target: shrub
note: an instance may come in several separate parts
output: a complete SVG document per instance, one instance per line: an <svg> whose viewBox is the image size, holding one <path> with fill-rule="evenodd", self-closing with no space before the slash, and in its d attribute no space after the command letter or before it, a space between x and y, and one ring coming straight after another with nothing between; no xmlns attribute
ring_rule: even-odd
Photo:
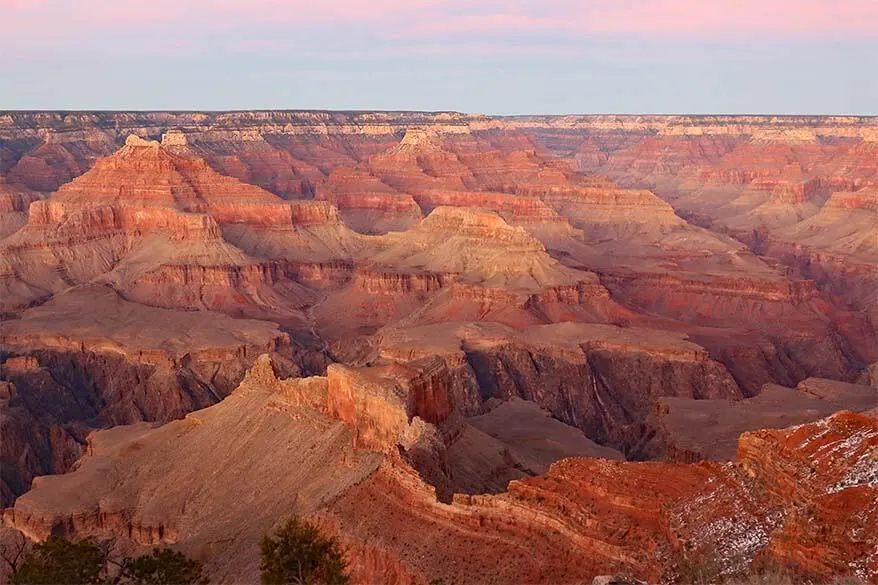
<svg viewBox="0 0 878 585"><path fill-rule="evenodd" d="M102 583L106 575L108 556L107 550L93 541L72 542L56 536L50 536L45 542L38 544L17 564L9 578L10 585L51 585L70 584L89 585Z"/></svg>
<svg viewBox="0 0 878 585"><path fill-rule="evenodd" d="M154 549L152 554L140 556L135 558L127 557L121 562L121 571L123 582L133 585L192 585L203 584L207 582L203 575L203 567L201 562L189 558L180 552L165 548L166 549Z"/></svg>
<svg viewBox="0 0 878 585"><path fill-rule="evenodd" d="M350 582L345 572L346 566L341 548L335 539L321 534L318 528L313 525L295 518L290 520L272 535L264 537L260 544L261 552L261 582L265 585L346 585Z"/></svg>
<svg viewBox="0 0 878 585"><path fill-rule="evenodd" d="M30 552L16 556L14 560L6 559L12 571L9 577L9 585L204 585L207 581L203 576L201 563L171 549L154 549L151 554L137 557L127 557L119 563L110 557L111 543L99 543L91 539L78 542L73 542L57 536L50 536L44 543L36 544Z"/></svg>

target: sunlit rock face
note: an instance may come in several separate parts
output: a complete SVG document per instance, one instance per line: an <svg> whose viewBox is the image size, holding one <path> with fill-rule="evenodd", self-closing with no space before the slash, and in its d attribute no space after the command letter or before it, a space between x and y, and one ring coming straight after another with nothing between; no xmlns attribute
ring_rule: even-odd
<svg viewBox="0 0 878 585"><path fill-rule="evenodd" d="M878 126L873 119L826 117L631 116L493 117L452 113L245 112L225 113L107 113L0 113L0 390L3 538L18 531L37 541L48 535L115 537L132 549L168 543L204 560L217 582L256 582L259 537L292 514L303 514L344 543L356 583L581 583L600 575L628 575L651 582L684 580L684 568L707 563L728 575L768 561L791 566L803 583L845 574L875 582L874 483L878 282L875 232Z"/></svg>
<svg viewBox="0 0 878 585"><path fill-rule="evenodd" d="M160 428L139 425L100 432L89 439L89 453L71 474L41 478L4 516L6 524L39 541L49 535L116 537L136 545L172 544L192 552L207 541L223 543L207 567L218 579L255 579L258 563L255 548L246 544L290 513L307 515L347 544L356 582L366 582L387 571L426 583L438 575L480 583L558 583L621 571L652 581L679 578L685 562L714 562L726 574L747 569L757 558L782 560L807 579L849 573L870 581L878 574L878 564L873 545L878 490L874 454L878 441L876 419L845 411L813 423L781 430L751 432L741 436L735 462L682 464L620 462L607 450L601 458L566 457L552 464L542 476L513 479L502 494L456 495L447 503L437 500L437 488L424 480L432 473L473 473L475 465L498 465L487 456L494 437L480 430L479 459L463 458L455 450L452 410L448 372L438 359L409 365L358 369L331 366L325 378L278 379L271 361L264 355L226 401ZM196 491L176 489L211 469L228 479ZM361 548L385 560L378 566L357 562L354 557ZM214 448L234 433L236 458ZM242 496L259 485L253 504ZM491 430L479 416L472 423ZM426 555L423 542L436 550ZM484 553L472 556L474 545Z"/></svg>

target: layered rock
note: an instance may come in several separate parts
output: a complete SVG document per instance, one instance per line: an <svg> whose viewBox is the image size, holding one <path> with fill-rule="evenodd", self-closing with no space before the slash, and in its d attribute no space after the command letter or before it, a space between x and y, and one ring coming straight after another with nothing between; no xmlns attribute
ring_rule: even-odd
<svg viewBox="0 0 878 585"><path fill-rule="evenodd" d="M684 226L686 222L675 214L672 207L647 190L621 189L611 185L605 187L586 187L568 191L561 191L545 195L544 199L558 210L560 214L569 218L574 226L585 231L586 239L600 239L623 234L625 230L631 230L631 224L636 224L638 231L648 230L667 231Z"/></svg>
<svg viewBox="0 0 878 585"><path fill-rule="evenodd" d="M162 135L162 145L173 152L200 156L218 172L258 186L287 199L308 198L313 195L315 185L326 176L313 162L298 158L281 146L270 143L259 129L202 131L190 129L183 131L173 127Z"/></svg>
<svg viewBox="0 0 878 585"><path fill-rule="evenodd" d="M71 535L114 535L146 546L179 543L189 554L210 556L209 570L218 578L251 580L258 574L258 559L250 550L252 543L293 514L309 514L372 472L380 460L377 454L352 450L352 435L345 425L297 404L326 389L326 384L306 379L277 383L270 362L262 361L237 390L222 403L152 431L147 424L120 428L94 435L89 444L89 456L73 474L40 478L34 491L18 501L18 508L6 518L31 538L42 539L51 531ZM87 512L69 514L68 506L78 506L75 498L44 508L32 495L71 479L88 488L86 493L112 492L113 496ZM201 492L185 488L197 478L218 478L204 483ZM217 448L229 434L236 436L233 452ZM183 489L172 489L168 479L177 475L178 465L187 468L188 479L179 476L173 483ZM127 466L133 454L139 463L136 469ZM144 488L152 491L155 497L140 497ZM262 487L250 483L260 477Z"/></svg>
<svg viewBox="0 0 878 585"><path fill-rule="evenodd" d="M79 153L68 145L49 140L30 151L23 154L8 173L9 179L35 191L46 192L55 191L58 187L85 172L89 167L89 163L94 161L94 157L84 153Z"/></svg>
<svg viewBox="0 0 878 585"><path fill-rule="evenodd" d="M4 281L9 309L18 307L70 284L88 281L102 275L133 299L164 307L202 308L254 315L275 312L286 315L307 300L307 294L286 283L282 267L258 261L225 240L225 236L244 243L257 253L280 238L285 245L300 239L311 248L328 245L310 232L339 231L338 211L327 203L309 202L288 203L259 188L216 173L202 160L187 154L177 154L155 142L131 136L124 147L113 156L101 160L86 174L61 188L52 198L31 206L28 225L3 244L9 254Z"/></svg>
<svg viewBox="0 0 878 585"><path fill-rule="evenodd" d="M404 267L415 267L432 272L457 274L465 282L515 291L536 291L552 285L574 285L581 281L595 281L595 276L566 268L548 255L543 245L522 228L510 225L496 214L450 207L441 207L436 209L415 228L404 234L388 234L382 241L383 252L372 256L372 263Z"/></svg>
<svg viewBox="0 0 878 585"><path fill-rule="evenodd" d="M801 382L794 389L772 384L767 384L757 396L733 403L719 400L705 400L695 401L684 398L668 397L660 400L651 422L658 431L653 440L662 445L658 448L667 453L671 459L683 462L705 459L730 460L735 456L738 438L742 433L767 428L781 428L815 421L842 410L861 412L870 410L878 406L878 393L872 387L829 380L810 378Z"/></svg>
<svg viewBox="0 0 878 585"><path fill-rule="evenodd" d="M62 221L65 209L108 206L142 208L160 207L190 213L210 214L219 224L241 222L259 225L283 225L286 221L283 210L285 206L279 198L259 188L216 173L201 159L174 154L155 141L145 140L133 135L128 138L125 146L112 156L99 160L87 175L63 186L49 203L57 210L53 217L55 221Z"/></svg>
<svg viewBox="0 0 878 585"><path fill-rule="evenodd" d="M878 213L878 190L871 188L853 192L834 192L820 212L801 222L770 234L765 253L779 258L815 280L825 289L861 310L868 311L875 320L875 284L878 280L875 266L878 261L878 244L874 236L874 223Z"/></svg>
<svg viewBox="0 0 878 585"><path fill-rule="evenodd" d="M741 391L724 366L710 359L706 351L683 336L636 328L627 329L602 325L566 324L535 326L518 332L506 326L475 324L445 324L382 332L380 356L391 361L405 361L436 353L447 362L457 382L453 392L466 412L477 412L478 400L521 398L535 402L561 421L582 430L587 437L600 443L613 445L632 457L663 456L663 451L652 452L649 441L656 429L649 419L659 399L668 396L678 396L694 399L714 398L728 400L741 398Z"/></svg>
<svg viewBox="0 0 878 585"><path fill-rule="evenodd" d="M146 307L122 300L109 288L95 287L61 295L41 307L24 312L20 319L4 321L0 337L3 358L2 377L15 390L2 407L4 423L3 462L3 503L7 504L30 487L30 479L36 475L66 472L82 452L85 434L90 429L145 420L165 422L217 402L237 385L246 369L260 353L271 352L285 372L321 370L321 356L290 348L290 339L273 324L255 321L233 320L221 314L178 313Z"/></svg>
<svg viewBox="0 0 878 585"><path fill-rule="evenodd" d="M380 233L405 229L422 217L421 209L410 195L397 191L367 171L362 169L341 167L334 170L318 190L317 197L331 202L340 209L346 222L355 229L364 233Z"/></svg>
<svg viewBox="0 0 878 585"><path fill-rule="evenodd" d="M172 544L191 554L209 553L208 570L215 579L255 579L257 564L254 541L290 514L307 515L375 562L352 559L354 583L374 582L378 574L425 581L438 578L475 583L543 583L580 582L601 574L625 573L651 581L680 578L688 562L715 562L723 574L742 570L761 557L792 561L793 568L810 578L849 573L870 581L878 575L874 551L869 547L876 524L867 514L875 507L874 458L878 429L875 419L844 412L818 423L780 431L762 431L742 436L737 463L677 465L571 458L555 462L544 476L512 481L506 494L456 496L451 503L438 502L435 490L399 457L352 448L356 432L362 434L361 413L370 430L401 428L375 408L385 399L394 411L396 379L367 378L348 387L341 395L371 397L337 411L343 418L358 417L352 426L325 416L318 411L335 402L332 379L277 380L269 361L262 359L227 401L156 430L137 426L97 433L90 440L90 454L71 475L44 478L5 515L5 522L38 540L53 532L73 536L112 535L144 545ZM239 440L232 455L216 448L218 437L232 432ZM195 477L222 477L225 481L204 483L201 490L178 489ZM390 435L368 434L383 446ZM389 394L376 393L374 384L386 384ZM816 546L823 552L818 556L802 553ZM340 383L348 383L350 372L342 371ZM832 530L830 538L813 539ZM437 414L430 406L420 412Z"/></svg>
<svg viewBox="0 0 878 585"><path fill-rule="evenodd" d="M353 169L336 169L317 194L338 204L361 231L384 231L410 225L420 209L428 213L437 207L448 206L470 207L490 210L517 224L565 223L563 219L538 197L543 193L565 187L573 174L568 167L555 165L544 160L531 151L513 150L507 153L496 149L490 140L468 134L440 135L428 128L410 128L399 144L385 152L373 156Z"/></svg>
<svg viewBox="0 0 878 585"><path fill-rule="evenodd" d="M791 387L812 376L871 382L866 365L878 359L874 328L870 192L878 176L870 119L724 117L583 117L493 119L455 114L253 112L245 114L0 114L0 173L33 188L77 178L44 201L5 198L19 222L30 202L28 223L0 244L0 294L4 320L5 349L0 407L18 413L3 468L24 470L4 479L5 502L25 489L31 474L69 469L91 428L141 420L170 420L227 395L257 351L273 351L276 369L321 374L332 355L328 377L284 385L260 370L274 397L267 401L292 416L269 423L280 434L304 420L338 426L344 461L369 451L386 461L373 475L357 475L358 492L329 489L340 508L270 502L271 514L310 513L358 553L361 581L569 582L618 571L656 579L681 568L679 557L726 542L748 562L785 518L783 498L729 467L578 463L550 465L560 457L586 456L674 459L729 458L738 431L811 420L842 408L868 407L870 389L809 380L795 390L763 385L773 381ZM173 505L161 520L137 516L140 489L131 483L104 525L146 543L176 538ZM267 526L224 510L221 489L215 505L173 491L163 499L213 510L204 547L223 551L233 523L250 523L249 539ZM799 512L816 526L847 525L831 512ZM219 425L190 446L231 444ZM231 575L238 558L255 575L255 561L243 553L215 571ZM780 544L777 555L805 566L804 552ZM472 560L471 546L488 543L498 547L481 558ZM270 485L284 485L283 471L263 468ZM803 519L788 530L792 541L811 530ZM79 530L65 514L47 514L67 530ZM544 494L528 476L549 470ZM387 538L388 533L426 544L424 550ZM686 502L704 502L704 518L694 517ZM204 457L245 478L245 469ZM102 532L101 521L88 520L83 531ZM362 501L387 504L363 515ZM288 439L305 454L311 443ZM299 461L286 452L280 468ZM846 494L854 508L868 501ZM807 569L825 575L828 564ZM722 519L742 517L737 528Z"/></svg>
<svg viewBox="0 0 878 585"><path fill-rule="evenodd" d="M650 188L672 203L683 217L719 232L729 233L749 245L755 253L776 258L792 268L796 277L811 279L839 305L869 311L875 304L870 295L872 288L869 207L869 194L878 180L872 120L849 118L678 118L634 118L557 120L527 119L538 142L543 134L539 124L552 129L545 134L550 143L571 152L581 147L580 168L604 172L624 185ZM874 332L850 340L854 346L872 343ZM859 358L871 361L871 349L867 348ZM649 129L659 132L660 136L652 136Z"/></svg>
<svg viewBox="0 0 878 585"><path fill-rule="evenodd" d="M359 240L360 247L352 252L354 261L349 283L339 290L331 292L314 308L313 315L322 334L335 343L359 345L379 328L394 323L414 324L466 320L496 321L522 327L534 324L565 320L621 321L631 316L629 312L612 301L608 292L593 274L566 267L550 256L543 245L525 229L511 225L492 212L441 206L407 232L395 232ZM345 348L336 347L337 355L350 355ZM346 320L338 321L337 314L346 313Z"/></svg>
<svg viewBox="0 0 878 585"><path fill-rule="evenodd" d="M413 365L409 367L392 365L385 367L356 370L337 364L330 365L327 372L328 387L326 409L329 415L342 421L354 430L355 446L387 453L393 453L399 444L404 443L407 435L416 437L419 432L412 424L416 416L423 422L436 424L445 421L453 410L447 386L450 380L445 364L440 360L433 360L428 363Z"/></svg>
<svg viewBox="0 0 878 585"><path fill-rule="evenodd" d="M668 318L694 326L691 330L712 350L725 344L730 330L764 330L782 350L795 356L804 339L816 349L809 353L819 359L804 358L800 363L808 374L848 379L873 355L874 335L870 324L856 313L834 307L810 280L794 279L756 256L738 242L687 223L669 205L647 190L623 189L608 182L600 186L564 190L542 195L560 214L568 219L576 231L567 233L531 230L565 264L597 272L615 300L637 312ZM786 373L778 371L777 376L761 376L755 383L745 380L748 391L755 392L766 379L786 383ZM785 332L779 332L764 317L772 314L785 321ZM665 326L641 321L648 326ZM729 360L728 367L738 367Z"/></svg>
<svg viewBox="0 0 878 585"><path fill-rule="evenodd" d="M545 477L513 482L507 495L458 497L452 506L436 505L414 479L387 466L337 501L330 509L342 526L362 537L396 552L408 564L431 576L480 582L579 582L602 572L622 572L650 580L688 580L688 567L715 565L720 574L746 570L755 559L766 557L790 564L795 572L810 577L851 574L867 580L875 579L875 556L864 536L874 531L868 515L875 498L875 488L858 474L857 482L838 490L845 496L823 496L838 488L839 472L873 449L875 421L847 413L821 423L835 431L827 436L818 425L742 436L739 465L689 465L635 464L571 458L554 464ZM808 468L807 439L818 437L814 442L823 447L816 460L829 465L810 472L820 476L816 493L800 498L773 487L793 470ZM811 535L830 528L840 518L851 518L834 530L832 539L816 545L795 531L807 521ZM439 535L410 539L427 518L438 527ZM841 461L834 461L830 451L849 443L852 448ZM464 561L473 546L486 553ZM820 546L821 556L804 553L809 546ZM424 549L403 544L413 541L424 543ZM802 506L803 502L821 502L817 508ZM393 538L381 528L393 524ZM440 550L441 554L423 554L427 550ZM530 554L514 554L526 549Z"/></svg>
<svg viewBox="0 0 878 585"><path fill-rule="evenodd" d="M31 203L39 200L41 196L37 193L30 191L19 186L7 183L4 177L0 176L0 240L14 233L26 224L28 209Z"/></svg>
<svg viewBox="0 0 878 585"><path fill-rule="evenodd" d="M874 547L878 496L878 426L875 419L846 411L819 422L782 431L762 431L742 436L738 450L738 460L745 471L770 493L781 498L789 511L781 530L772 535L766 552L771 557L793 566L808 577L830 574L851 574L870 583L878 579L878 556Z"/></svg>

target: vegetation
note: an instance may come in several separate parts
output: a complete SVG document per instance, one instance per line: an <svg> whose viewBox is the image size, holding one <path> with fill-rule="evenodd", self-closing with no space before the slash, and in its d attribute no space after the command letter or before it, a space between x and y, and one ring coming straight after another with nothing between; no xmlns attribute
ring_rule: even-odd
<svg viewBox="0 0 878 585"><path fill-rule="evenodd" d="M715 554L704 554L696 558L678 561L677 576L673 581L679 585L797 585L801 583L811 583L817 585L863 585L862 581L852 576L838 576L827 579L804 576L794 567L769 558L760 558L747 570L739 573L729 574L723 572L721 566L717 561L719 557Z"/></svg>
<svg viewBox="0 0 878 585"><path fill-rule="evenodd" d="M198 561L189 558L180 552L165 548L166 549L154 549L151 555L145 555L134 558L125 558L121 564L121 573L126 579L125 583L133 585L192 585L208 583L202 574L202 564Z"/></svg>
<svg viewBox="0 0 878 585"><path fill-rule="evenodd" d="M35 545L31 551L20 557L9 578L10 585L46 585L77 584L88 585L105 583L107 576L108 551L94 541L71 542L57 536L50 536L45 542Z"/></svg>
<svg viewBox="0 0 878 585"><path fill-rule="evenodd" d="M8 581L10 585L201 585L207 584L201 563L171 549L154 549L151 554L117 560L111 557L112 542L97 542L92 539L75 542L56 536L50 536L46 541L35 545L28 552L23 538L13 551L4 550L2 556L11 571Z"/></svg>
<svg viewBox="0 0 878 585"><path fill-rule="evenodd" d="M264 537L261 543L261 580L264 585L347 585L349 582L342 550L336 539L322 535L316 526L295 518L290 520L272 535Z"/></svg>

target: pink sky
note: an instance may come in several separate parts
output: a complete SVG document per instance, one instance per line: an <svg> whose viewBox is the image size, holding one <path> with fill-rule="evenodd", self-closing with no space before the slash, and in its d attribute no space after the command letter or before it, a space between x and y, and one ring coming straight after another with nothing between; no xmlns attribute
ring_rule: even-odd
<svg viewBox="0 0 878 585"><path fill-rule="evenodd" d="M0 107L207 108L300 107L355 109L452 109L493 112L692 112L873 113L878 99L878 31L878 0L0 0Z"/></svg>
<svg viewBox="0 0 878 585"><path fill-rule="evenodd" d="M366 27L376 34L397 37L411 34L446 35L489 33L549 34L554 31L581 35L636 34L681 38L694 37L791 36L878 37L878 0L505 0L275 0L152 0L146 3L115 0L0 0L0 33L3 37L34 33L36 29L49 33L65 31L67 37L124 26L148 31L150 27L175 26L196 36L199 32L262 25L313 26L348 25Z"/></svg>

